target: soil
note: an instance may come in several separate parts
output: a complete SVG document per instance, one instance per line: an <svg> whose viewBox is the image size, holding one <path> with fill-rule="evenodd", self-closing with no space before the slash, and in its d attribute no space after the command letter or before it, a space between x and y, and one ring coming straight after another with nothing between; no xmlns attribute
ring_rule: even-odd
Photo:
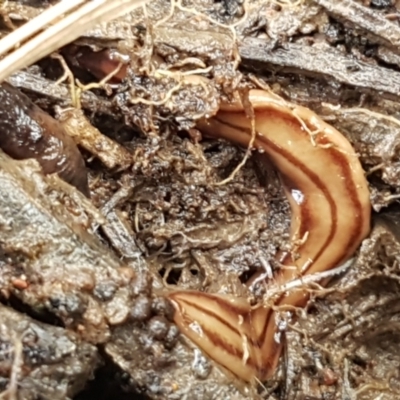
<svg viewBox="0 0 400 400"><path fill-rule="evenodd" d="M126 399L211 400L269 399L273 400L400 399L399 319L400 315L400 180L400 105L400 3L395 1L310 0L298 1L189 0L177 3L154 0L142 9L86 32L85 36L34 65L11 76L7 81L27 95L31 101L57 120L75 141L87 165L90 199L54 175L45 175L35 160L16 161L0 151L0 391L0 398L31 399L122 400ZM276 253L289 247L290 210L277 175L262 154L253 154L236 173L246 151L227 142L204 137L196 128L196 121L214 115L221 99L229 99L234 92L268 87L285 99L310 108L347 137L359 155L368 178L374 215L371 233L362 244L351 267L324 287L314 286L307 308L298 310L285 331L285 350L273 379L248 386L219 368L181 334L173 322L173 309L164 294L176 288L194 289L214 293L249 294L243 284L252 273L272 262ZM8 1L1 10L4 20L1 37L9 33L8 17L16 27L37 16L54 1ZM84 89L78 104L72 100L70 82L58 82L67 68L84 86L102 79L123 60L122 72L106 84Z"/></svg>

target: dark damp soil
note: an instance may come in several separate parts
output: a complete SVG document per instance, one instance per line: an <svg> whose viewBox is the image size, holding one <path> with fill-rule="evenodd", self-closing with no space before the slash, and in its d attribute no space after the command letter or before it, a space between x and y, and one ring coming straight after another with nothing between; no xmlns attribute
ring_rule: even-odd
<svg viewBox="0 0 400 400"><path fill-rule="evenodd" d="M0 159L0 389L21 399L123 400L128 399L346 399L390 399L400 397L399 357L400 195L399 153L400 33L399 18L400 4L395 1L303 1L289 7L276 1L189 0L171 11L171 3L159 0L148 4L146 19L141 10L92 31L58 52L82 85L100 81L122 59L126 64L107 86L88 89L81 94L81 110L65 110L72 105L68 82L56 83L64 72L59 58L48 57L8 79L45 113L62 123L77 142L86 166L74 165L72 175L87 173L91 199L83 199L58 178L43 176L35 162L15 162L2 153ZM267 88L294 103L309 107L346 136L358 153L369 182L374 216L371 233L356 254L353 266L324 289L316 288L308 305L285 331L285 351L274 378L253 389L229 378L183 338L172 321L173 311L163 294L176 288L249 295L242 283L273 260L276 253L289 247L290 210L276 172L261 153L254 152L238 170L246 151L228 142L203 137L195 122L214 114L221 99L254 87ZM9 1L3 8L2 38L10 31L9 19L19 27L55 1ZM19 384L11 379L15 371Z"/></svg>

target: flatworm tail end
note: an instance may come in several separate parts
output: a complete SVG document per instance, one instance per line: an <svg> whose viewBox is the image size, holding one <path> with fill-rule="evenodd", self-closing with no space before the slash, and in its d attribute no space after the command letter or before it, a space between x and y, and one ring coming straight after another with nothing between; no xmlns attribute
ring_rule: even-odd
<svg viewBox="0 0 400 400"><path fill-rule="evenodd" d="M238 377L246 381L250 381L259 376L260 368L258 354L259 348L257 343L253 342L251 320L250 316L251 310L247 301L228 296L213 295L194 291L176 291L168 295L175 307L175 321L182 333L198 346L215 361Z"/></svg>

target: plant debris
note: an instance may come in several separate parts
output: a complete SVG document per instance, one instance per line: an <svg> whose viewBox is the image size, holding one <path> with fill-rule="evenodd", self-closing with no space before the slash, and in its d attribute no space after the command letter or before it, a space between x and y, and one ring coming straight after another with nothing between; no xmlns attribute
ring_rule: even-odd
<svg viewBox="0 0 400 400"><path fill-rule="evenodd" d="M94 396L100 400L141 398L178 400L261 399L391 399L399 397L398 357L399 201L400 74L398 1L259 0L251 1L173 0L169 2L155 0L116 19L77 31L73 43L68 40L48 51L17 62L6 80L60 122L75 140L88 168L90 201L56 176L44 176L35 160L15 161L0 152L0 314L0 398L21 399L39 398L88 400ZM176 287L218 293L249 295L243 284L254 271L274 270L274 254L289 249L290 209L274 170L265 163L264 155L256 152L246 160L245 151L227 142L206 138L196 128L196 121L215 115L221 99L228 99L251 88L262 88L311 109L344 134L356 149L368 177L375 218L372 232L362 245L353 264L324 288L312 281L307 283L312 297L306 309L296 310L297 319L285 329L285 354L273 379L255 386L246 385L218 368L181 334L172 321L172 309L164 294ZM1 7L1 38L41 14L57 1L6 1ZM13 46L9 46L1 62L12 66ZM46 32L39 29L23 40L32 46L36 43L27 39Z"/></svg>
<svg viewBox="0 0 400 400"><path fill-rule="evenodd" d="M32 319L7 307L0 305L1 324L0 329L0 363L1 367L0 380L1 399L37 399L40 392L41 398L51 399L71 398L83 389L95 370L101 363L97 348L84 341L77 335L64 329L39 322Z"/></svg>

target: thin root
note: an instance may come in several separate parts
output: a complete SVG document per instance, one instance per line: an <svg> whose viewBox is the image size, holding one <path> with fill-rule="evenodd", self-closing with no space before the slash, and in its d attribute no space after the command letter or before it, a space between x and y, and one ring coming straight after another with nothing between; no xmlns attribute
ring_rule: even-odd
<svg viewBox="0 0 400 400"><path fill-rule="evenodd" d="M233 180L237 174L242 168L246 163L252 152L253 146L256 138L256 134L255 117L253 108L251 108L251 138L250 140L244 156L242 160L236 167L229 177L219 182L215 183L216 186L221 186L226 184Z"/></svg>
<svg viewBox="0 0 400 400"><path fill-rule="evenodd" d="M70 92L72 105L77 108L81 108L77 106L79 102L78 98L77 91L75 84L75 80L74 76L72 72L68 66L64 58L59 54L55 53L51 55L51 58L56 59L59 61L64 71L63 75L57 80L55 84L58 85L66 81L68 81Z"/></svg>
<svg viewBox="0 0 400 400"><path fill-rule="evenodd" d="M82 107L81 106L80 101L80 97L83 92L93 89L101 88L105 90L107 93L108 89L106 86L109 81L119 72L123 65L123 63L119 63L117 67L99 82L95 82L84 85L78 80L76 80L76 83L78 87L77 92L78 108Z"/></svg>
<svg viewBox="0 0 400 400"><path fill-rule="evenodd" d="M0 394L0 400L16 400L17 398L18 385L18 381L21 370L23 363L23 350L22 339L18 339L14 338L14 357L8 386L6 390Z"/></svg>
<svg viewBox="0 0 400 400"><path fill-rule="evenodd" d="M180 81L180 82L168 91L163 99L156 101L146 99L138 97L139 98L134 98L130 99L131 104L143 104L151 106L160 106L166 104L172 97L172 95L180 89L182 85L182 81Z"/></svg>
<svg viewBox="0 0 400 400"><path fill-rule="evenodd" d="M231 32L232 36L232 41L235 46L234 57L234 65L236 70L240 63L240 56L236 46L237 40L237 36L236 32L234 28L239 25L243 23L248 17L248 4L249 0L245 0L243 8L244 8L244 14L240 20L232 24L225 24L221 23L214 19L200 12L193 8L187 8L182 5L182 0L171 0L171 7L169 12L167 16L156 23L155 26L160 26L165 23L171 19L176 9L208 20L211 24L227 29Z"/></svg>

